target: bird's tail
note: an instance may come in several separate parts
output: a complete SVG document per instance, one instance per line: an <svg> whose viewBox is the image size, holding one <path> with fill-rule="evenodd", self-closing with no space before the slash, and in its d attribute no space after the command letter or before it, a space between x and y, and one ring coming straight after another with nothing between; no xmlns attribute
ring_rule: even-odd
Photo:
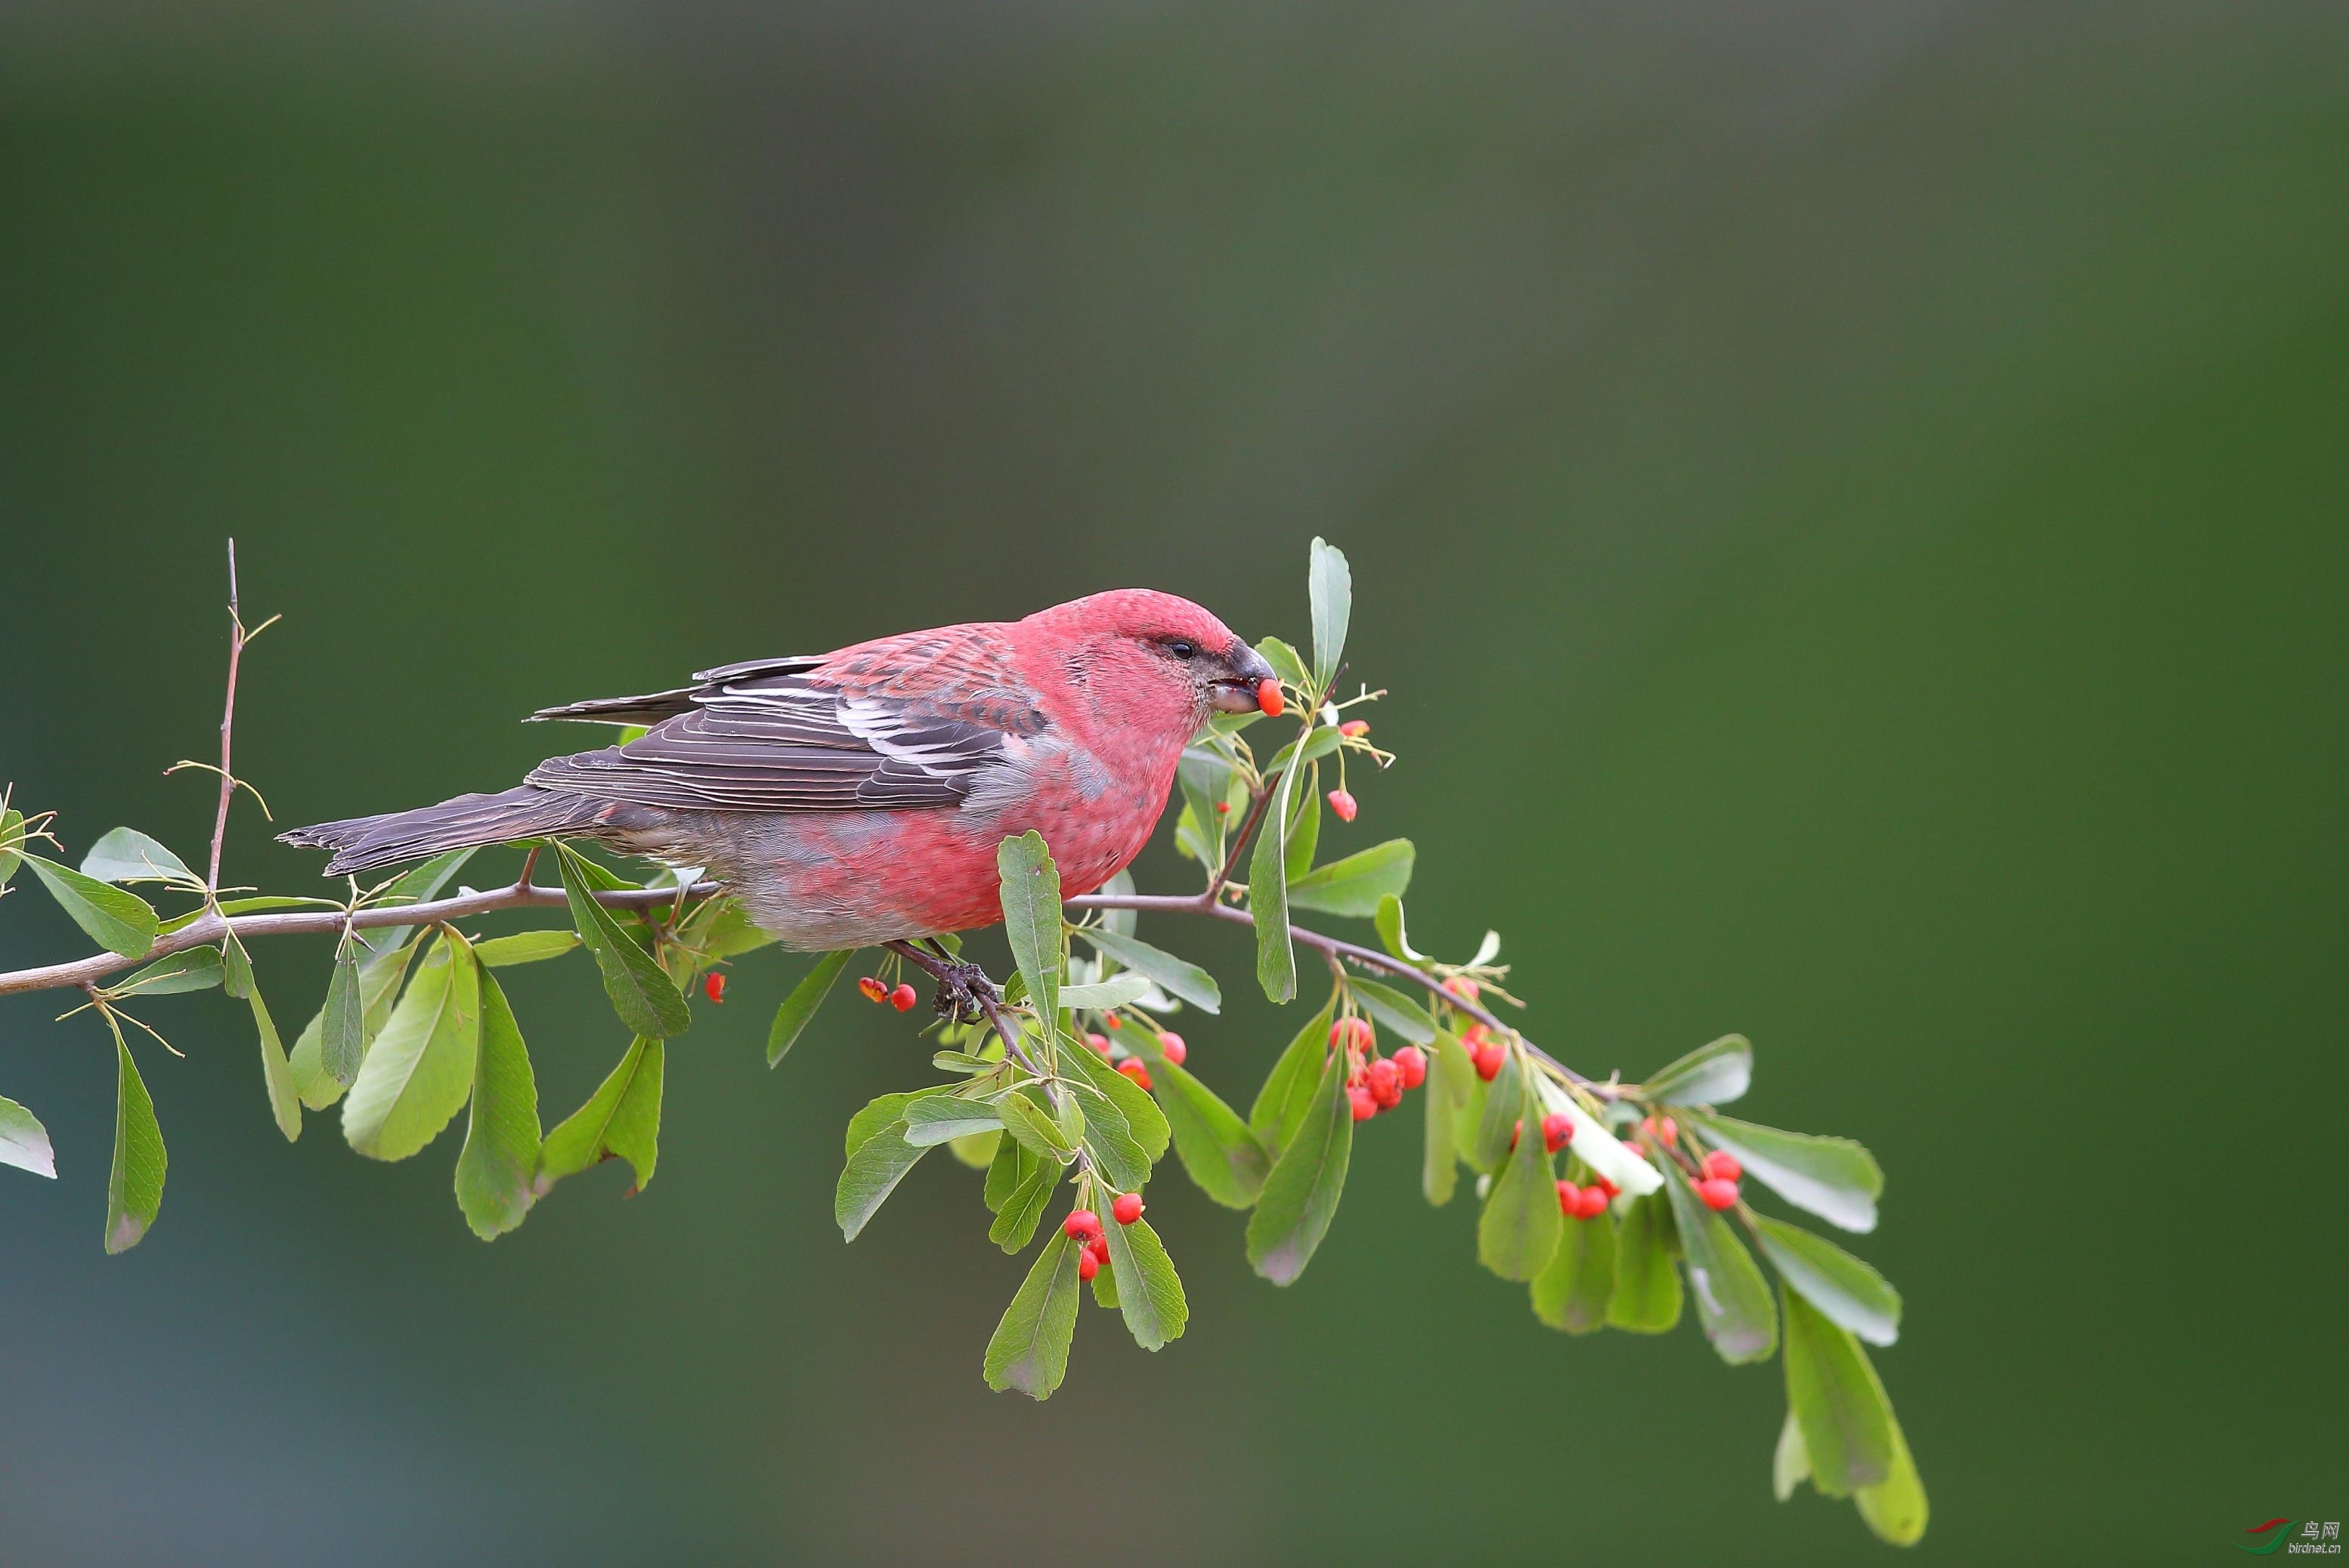
<svg viewBox="0 0 2349 1568"><path fill-rule="evenodd" d="M336 852L324 871L329 875L360 872L439 854L449 851L587 830L601 826L599 801L525 784L500 792L462 795L430 807L313 825L280 834L280 841L302 847L333 849Z"/></svg>

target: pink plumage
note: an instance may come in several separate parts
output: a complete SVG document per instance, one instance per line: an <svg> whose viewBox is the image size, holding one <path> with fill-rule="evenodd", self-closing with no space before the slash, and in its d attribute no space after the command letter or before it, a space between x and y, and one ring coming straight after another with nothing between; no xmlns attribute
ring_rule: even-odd
<svg viewBox="0 0 2349 1568"><path fill-rule="evenodd" d="M549 759L516 789L460 798L425 810L319 825L284 835L289 842L335 848L329 873L368 869L460 847L543 836L590 838L675 864L701 866L739 893L757 923L792 948L834 949L985 925L999 919L996 849L1003 838L1034 830L1047 841L1070 896L1097 888L1135 858L1164 809L1182 749L1212 710L1253 711L1269 666L1213 615L1190 601L1144 589L1092 594L1011 623L977 623L888 636L818 656L756 661L699 673L693 686L639 697L590 701L535 716L649 725L646 735L620 746Z"/></svg>

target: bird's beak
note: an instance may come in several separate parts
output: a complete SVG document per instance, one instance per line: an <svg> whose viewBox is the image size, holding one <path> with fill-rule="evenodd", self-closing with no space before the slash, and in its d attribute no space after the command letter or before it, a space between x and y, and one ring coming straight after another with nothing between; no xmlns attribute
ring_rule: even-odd
<svg viewBox="0 0 2349 1568"><path fill-rule="evenodd" d="M1260 710L1259 687L1262 682L1276 678L1272 667L1253 649L1241 643L1225 658L1230 675L1217 677L1210 686L1211 707L1222 712L1255 712Z"/></svg>

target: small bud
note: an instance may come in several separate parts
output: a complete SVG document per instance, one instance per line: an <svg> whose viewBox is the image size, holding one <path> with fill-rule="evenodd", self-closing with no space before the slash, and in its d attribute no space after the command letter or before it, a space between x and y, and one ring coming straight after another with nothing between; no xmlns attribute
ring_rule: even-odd
<svg viewBox="0 0 2349 1568"><path fill-rule="evenodd" d="M1351 1111L1352 1119L1357 1122L1368 1120L1378 1113L1379 1106L1367 1088L1360 1087L1350 1087L1347 1091Z"/></svg>
<svg viewBox="0 0 2349 1568"><path fill-rule="evenodd" d="M1330 791L1327 797L1328 802L1333 813L1342 821L1350 823L1356 817L1358 809L1355 798L1343 789L1337 789Z"/></svg>
<svg viewBox="0 0 2349 1568"><path fill-rule="evenodd" d="M1078 1274L1081 1282L1090 1282L1100 1272L1101 1263L1089 1249L1080 1255L1078 1265Z"/></svg>
<svg viewBox="0 0 2349 1568"><path fill-rule="evenodd" d="M1119 1225L1131 1225L1140 1218L1145 1208L1143 1201L1138 1193L1130 1192L1118 1195L1113 1201L1112 1212L1114 1219Z"/></svg>
<svg viewBox="0 0 2349 1568"><path fill-rule="evenodd" d="M1407 1045L1396 1051L1392 1058L1400 1072L1402 1086L1406 1090L1418 1088L1424 1081L1427 1074L1427 1057L1419 1047Z"/></svg>
<svg viewBox="0 0 2349 1568"><path fill-rule="evenodd" d="M1366 735L1371 727L1367 720L1355 719L1347 721L1338 726L1341 736L1350 738Z"/></svg>
<svg viewBox="0 0 2349 1568"><path fill-rule="evenodd" d="M1542 1125L1547 1151L1555 1153L1570 1142L1574 1134L1574 1128L1570 1119L1563 1113L1553 1113L1545 1117Z"/></svg>
<svg viewBox="0 0 2349 1568"><path fill-rule="evenodd" d="M1102 1235L1102 1226L1098 1215L1089 1209L1078 1209L1071 1212L1064 1221L1063 1233L1071 1239L1082 1240Z"/></svg>
<svg viewBox="0 0 2349 1568"><path fill-rule="evenodd" d="M890 995L891 1005L900 1013L908 1012L914 1008L918 999L915 987L910 983L900 983Z"/></svg>
<svg viewBox="0 0 2349 1568"><path fill-rule="evenodd" d="M858 980L858 989L869 1001L878 1004L887 1001L890 990L878 977L867 975Z"/></svg>
<svg viewBox="0 0 2349 1568"><path fill-rule="evenodd" d="M1153 1081L1144 1064L1136 1058L1129 1057L1116 1064L1116 1070L1130 1079L1145 1091L1153 1088Z"/></svg>
<svg viewBox="0 0 2349 1568"><path fill-rule="evenodd" d="M1268 717L1278 717L1284 712L1285 701L1279 683L1277 678L1268 677L1257 684L1257 694L1260 711Z"/></svg>
<svg viewBox="0 0 2349 1568"><path fill-rule="evenodd" d="M1739 1191L1737 1182L1719 1178L1708 1178L1695 1183L1695 1190L1698 1196L1708 1208L1717 1212L1730 1209L1738 1202Z"/></svg>
<svg viewBox="0 0 2349 1568"><path fill-rule="evenodd" d="M1702 1171L1704 1177L1736 1181L1742 1178L1743 1169L1739 1161L1725 1150L1716 1150L1707 1154L1702 1163Z"/></svg>
<svg viewBox="0 0 2349 1568"><path fill-rule="evenodd" d="M1159 1033L1158 1041L1161 1051L1167 1061L1175 1065L1182 1065L1187 1058L1187 1047L1182 1037L1170 1031Z"/></svg>
<svg viewBox="0 0 2349 1568"><path fill-rule="evenodd" d="M721 1004L727 978L720 973L712 972L704 976L703 988L709 1000L714 1004Z"/></svg>

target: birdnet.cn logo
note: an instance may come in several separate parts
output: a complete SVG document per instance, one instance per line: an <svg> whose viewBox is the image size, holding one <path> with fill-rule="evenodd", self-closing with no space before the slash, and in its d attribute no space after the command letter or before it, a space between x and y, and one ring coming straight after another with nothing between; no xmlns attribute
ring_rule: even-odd
<svg viewBox="0 0 2349 1568"><path fill-rule="evenodd" d="M2280 1517L2246 1529L2244 1533L2253 1539L2238 1542L2240 1551L2264 1556L2281 1552L2295 1554L2339 1554L2342 1551L2339 1522L2294 1522Z"/></svg>

